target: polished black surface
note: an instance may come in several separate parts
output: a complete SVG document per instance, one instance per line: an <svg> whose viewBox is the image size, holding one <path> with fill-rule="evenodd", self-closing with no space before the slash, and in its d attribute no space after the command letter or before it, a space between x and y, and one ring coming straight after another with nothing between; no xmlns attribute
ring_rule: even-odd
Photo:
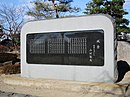
<svg viewBox="0 0 130 97"><path fill-rule="evenodd" d="M26 41L27 49L27 63L32 64L43 64L62 65L68 65L87 66L103 66L104 64L104 31L102 30L84 30L82 31L77 31L59 32L40 33L31 34L27 34L27 43Z"/></svg>

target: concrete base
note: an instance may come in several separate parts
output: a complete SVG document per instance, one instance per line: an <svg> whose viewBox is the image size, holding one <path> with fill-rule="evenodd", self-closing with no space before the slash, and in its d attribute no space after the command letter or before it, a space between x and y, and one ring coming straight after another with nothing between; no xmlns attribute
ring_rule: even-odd
<svg viewBox="0 0 130 97"><path fill-rule="evenodd" d="M94 83L84 82L66 81L57 80L39 79L35 79L23 78L19 76L21 75L1 75L0 78L0 89L1 91L17 93L32 95L36 96L47 97L130 97L130 89L129 85L130 81L130 72L128 72L125 76L125 78L120 82L116 84L106 83Z"/></svg>

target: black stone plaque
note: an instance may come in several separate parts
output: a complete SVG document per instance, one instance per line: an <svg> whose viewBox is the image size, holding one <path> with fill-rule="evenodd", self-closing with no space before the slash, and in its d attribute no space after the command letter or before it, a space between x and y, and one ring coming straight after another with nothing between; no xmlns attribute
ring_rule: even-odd
<svg viewBox="0 0 130 97"><path fill-rule="evenodd" d="M104 64L104 31L102 30L86 30L82 31L78 31L60 32L40 33L31 34L27 34L27 63L34 64L43 64L62 65L68 65L93 66L103 66Z"/></svg>

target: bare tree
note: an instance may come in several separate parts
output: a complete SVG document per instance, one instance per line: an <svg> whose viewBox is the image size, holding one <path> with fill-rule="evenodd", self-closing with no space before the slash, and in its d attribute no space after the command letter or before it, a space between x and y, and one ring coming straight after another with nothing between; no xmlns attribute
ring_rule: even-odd
<svg viewBox="0 0 130 97"><path fill-rule="evenodd" d="M20 32L21 27L23 23L24 11L24 9L20 7L17 7L13 5L9 5L11 6L7 5L3 4L4 5L0 5L0 20L2 27L3 25L3 30L7 33L11 35L14 34L18 34L16 33Z"/></svg>
<svg viewBox="0 0 130 97"><path fill-rule="evenodd" d="M1 4L0 7L0 22L2 23L0 23L2 27L2 31L5 33L9 34L12 39L12 40L14 47L18 47L16 46L20 45L20 31L24 21L24 8L12 5Z"/></svg>

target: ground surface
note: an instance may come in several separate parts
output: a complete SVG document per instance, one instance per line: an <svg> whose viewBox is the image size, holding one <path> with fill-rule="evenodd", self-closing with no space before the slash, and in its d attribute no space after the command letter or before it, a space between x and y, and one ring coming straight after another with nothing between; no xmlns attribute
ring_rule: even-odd
<svg viewBox="0 0 130 97"><path fill-rule="evenodd" d="M5 91L7 93L4 93L2 92L1 95L5 95L6 96L4 97L9 97L7 96L8 94L12 96L8 96L11 97L43 97L130 97L130 72L127 72L124 79L120 82L115 84L109 83L95 83L85 82L67 81L53 80L41 79L37 79L23 78L19 76L21 75L1 75L0 80L0 91ZM15 96L18 95L20 96ZM32 95L34 96L29 96Z"/></svg>
<svg viewBox="0 0 130 97"><path fill-rule="evenodd" d="M0 97L39 97L37 96L33 96L24 94L20 94L16 93L6 92L0 91Z"/></svg>

